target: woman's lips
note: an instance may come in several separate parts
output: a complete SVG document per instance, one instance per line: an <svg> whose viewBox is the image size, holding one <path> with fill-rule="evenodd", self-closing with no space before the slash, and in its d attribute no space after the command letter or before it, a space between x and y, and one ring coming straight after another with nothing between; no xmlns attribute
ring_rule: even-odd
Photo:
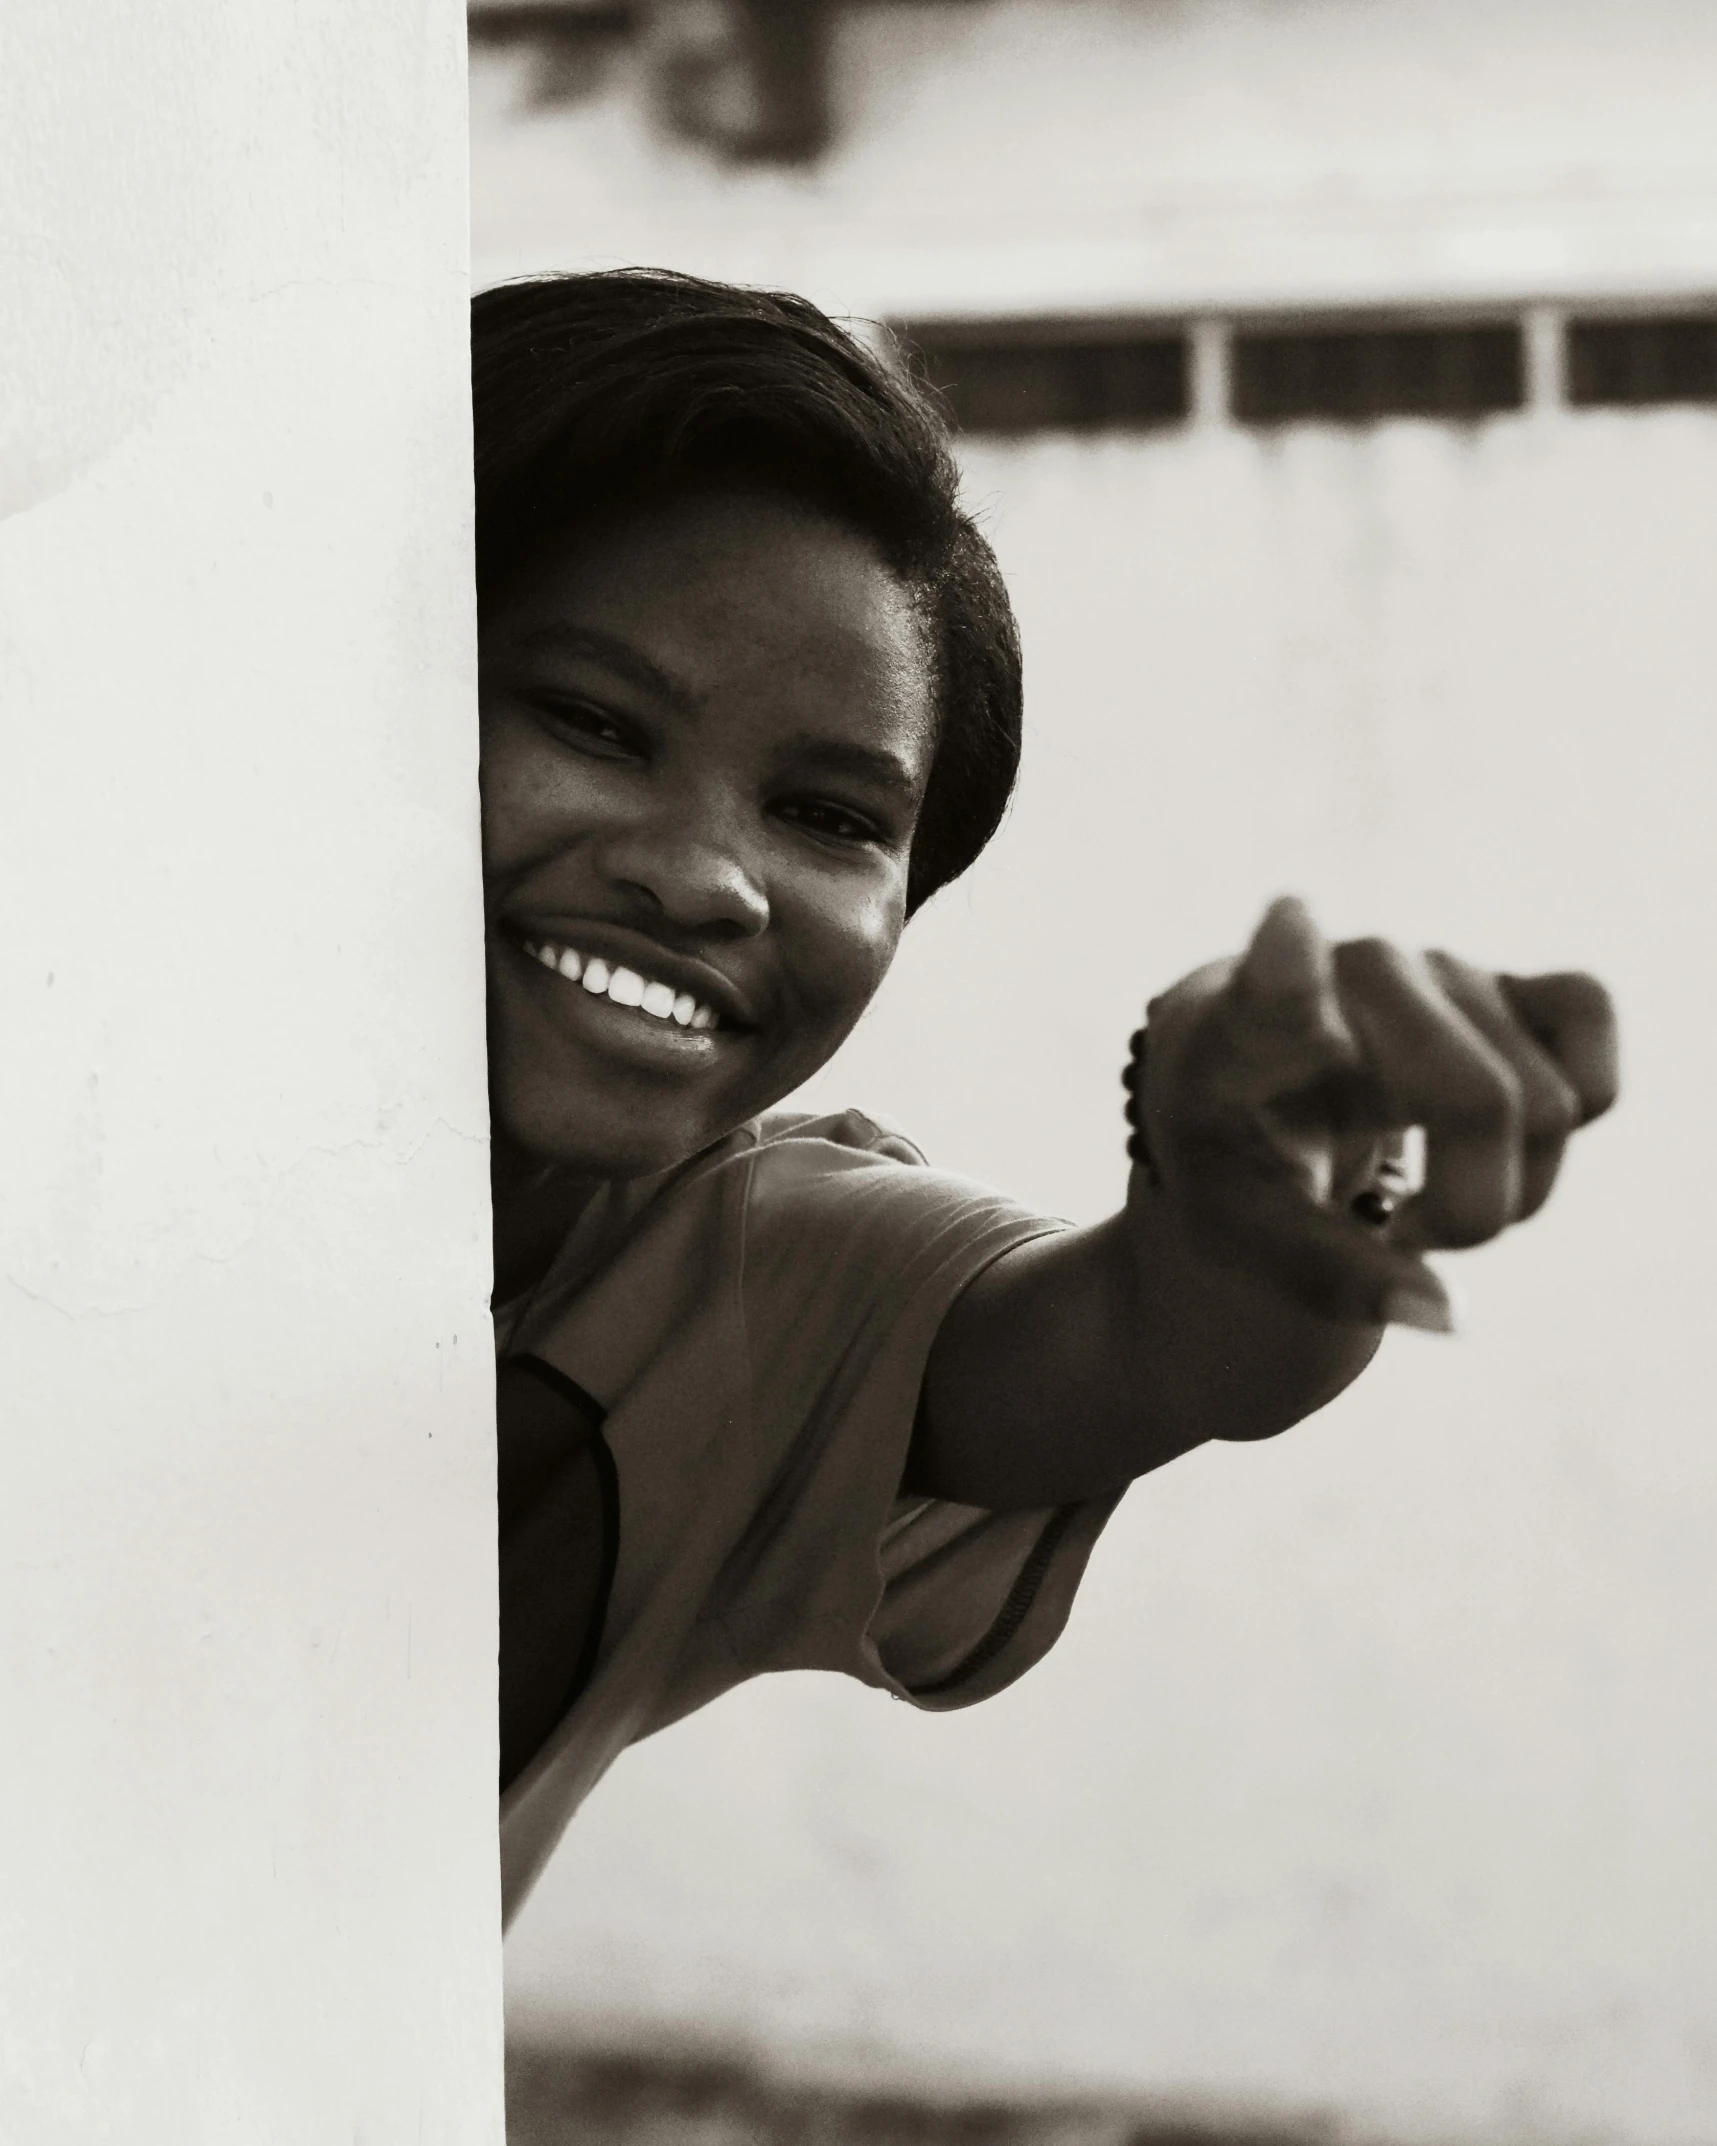
<svg viewBox="0 0 1717 2146"><path fill-rule="evenodd" d="M508 941L506 967L515 969L519 983L563 1044L592 1052L624 1073L691 1076L706 1072L742 1042L744 1033L712 1017L701 1028L645 1008L642 997L649 983L640 973L592 959L575 981L543 960L544 942ZM601 989L587 988L592 970L610 969ZM627 975L633 976L639 988L635 1003ZM613 995L616 974L620 980L620 996Z"/></svg>
<svg viewBox="0 0 1717 2146"><path fill-rule="evenodd" d="M642 1009L647 1016L684 1027L750 1030L760 1025L740 987L709 962L666 946L647 933L595 919L539 916L509 921L504 928L528 956L595 997L607 996L617 1006Z"/></svg>
<svg viewBox="0 0 1717 2146"><path fill-rule="evenodd" d="M624 964L611 964L598 955L581 956L577 949L546 939L539 942L527 937L521 941L524 953L571 984L579 984L588 996L604 997L617 1006L639 1010L643 1015L704 1033L720 1025L716 1010L689 990L677 992L672 981L644 975Z"/></svg>

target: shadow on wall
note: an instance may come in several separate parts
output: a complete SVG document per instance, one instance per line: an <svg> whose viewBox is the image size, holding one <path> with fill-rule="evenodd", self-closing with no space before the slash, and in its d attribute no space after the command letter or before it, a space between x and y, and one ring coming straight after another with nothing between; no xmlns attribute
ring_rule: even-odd
<svg viewBox="0 0 1717 2146"><path fill-rule="evenodd" d="M1319 2123L1228 2123L1097 2099L942 2098L780 2078L744 2056L711 2052L596 2051L514 2041L507 2062L507 2146L1330 2146L1333 2130Z"/></svg>

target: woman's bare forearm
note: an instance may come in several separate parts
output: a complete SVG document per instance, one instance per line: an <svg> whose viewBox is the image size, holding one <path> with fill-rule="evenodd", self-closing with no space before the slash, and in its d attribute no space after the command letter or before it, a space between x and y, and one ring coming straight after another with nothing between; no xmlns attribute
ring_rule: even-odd
<svg viewBox="0 0 1717 2146"><path fill-rule="evenodd" d="M994 1263L951 1308L930 1356L907 1488L996 1509L1043 1507L1109 1491L1210 1439L1255 1439L1283 1431L1333 1398L1366 1366L1379 1344L1381 1327L1320 1317L1264 1281L1203 1257L1184 1240L1167 1201L1135 1171L1127 1209L1101 1224L1033 1241Z"/></svg>
<svg viewBox="0 0 1717 2146"><path fill-rule="evenodd" d="M1449 1298L1424 1254L1482 1243L1537 1212L1549 1195L1571 1135L1609 1110L1617 1092L1617 1026L1604 987L1580 972L1520 978L1372 939L1328 944L1303 905L1288 897L1272 905L1242 958L1206 965L1151 1005L1149 1055L1135 1036L1129 1079L1136 1156L1126 1210L1102 1225L1028 1243L995 1264L953 1307L931 1354L908 1483L978 1505L1031 1508L1110 1490L1209 1439L1258 1439L1286 1429L1340 1392L1373 1356L1385 1321L1449 1330ZM1415 1126L1424 1138L1419 1185L1383 1201L1371 1176L1378 1156Z"/></svg>

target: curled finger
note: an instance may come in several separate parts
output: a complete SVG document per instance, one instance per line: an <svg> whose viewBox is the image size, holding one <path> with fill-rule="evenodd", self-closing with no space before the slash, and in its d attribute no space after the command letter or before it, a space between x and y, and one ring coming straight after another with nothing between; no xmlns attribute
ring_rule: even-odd
<svg viewBox="0 0 1717 2146"><path fill-rule="evenodd" d="M1495 1236L1519 1214L1525 1179L1523 1142L1524 1096L1514 1066L1450 997L1427 962L1379 939L1345 943L1335 951L1344 1009L1385 1097L1391 1123L1425 1127L1426 1147L1424 1185L1398 1216L1392 1233L1400 1244L1450 1248L1475 1244Z"/></svg>
<svg viewBox="0 0 1717 2146"><path fill-rule="evenodd" d="M1555 1182L1568 1139L1582 1118L1582 1098L1560 1064L1535 1037L1504 990L1502 978L1446 954L1431 953L1426 960L1451 1000L1510 1065L1521 1090L1522 1182L1514 1220L1524 1219L1542 1207Z"/></svg>
<svg viewBox="0 0 1717 2146"><path fill-rule="evenodd" d="M1589 1123L1612 1107L1619 1090L1619 1049L1616 1017L1610 994L1596 978L1578 971L1530 977L1501 976L1496 981L1530 1034L1555 1061L1579 1098L1579 1125Z"/></svg>

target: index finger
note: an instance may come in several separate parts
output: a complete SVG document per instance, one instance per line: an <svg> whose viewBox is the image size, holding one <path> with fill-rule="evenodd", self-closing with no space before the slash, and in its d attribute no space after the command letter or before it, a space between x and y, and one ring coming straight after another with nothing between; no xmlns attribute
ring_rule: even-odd
<svg viewBox="0 0 1717 2146"><path fill-rule="evenodd" d="M1252 1071L1264 1078L1263 1094L1275 1093L1288 1071L1309 1077L1334 1065L1352 1064L1359 1054L1342 1010L1333 949L1324 937L1303 900L1287 895L1271 903L1232 975L1224 1008L1228 1032Z"/></svg>
<svg viewBox="0 0 1717 2146"><path fill-rule="evenodd" d="M1176 1148L1218 1154L1233 1141L1249 1146L1262 1134L1278 1159L1319 1199L1327 1192L1338 1090L1352 1086L1360 1052L1342 1013L1332 950L1302 901L1286 896L1271 904L1241 959L1232 965L1183 1038L1173 1063L1160 1065L1157 1109L1169 1137L1162 1159L1173 1176Z"/></svg>

